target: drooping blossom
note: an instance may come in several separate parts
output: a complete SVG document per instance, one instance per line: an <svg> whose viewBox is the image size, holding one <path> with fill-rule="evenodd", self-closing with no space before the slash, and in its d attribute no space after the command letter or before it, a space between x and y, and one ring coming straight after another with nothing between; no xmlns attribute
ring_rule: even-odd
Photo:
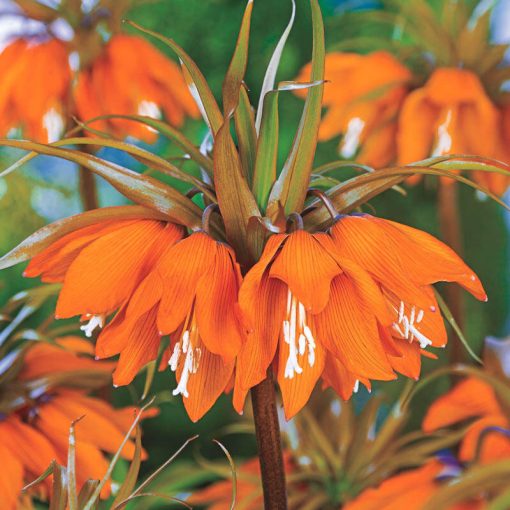
<svg viewBox="0 0 510 510"><path fill-rule="evenodd" d="M12 128L21 128L26 138L44 142L57 140L62 134L65 127L71 82L71 72L68 61L68 53L64 43L55 39L42 42L32 42L22 39L16 39L0 53L0 68L2 75L0 90L0 136L5 137Z"/></svg>
<svg viewBox="0 0 510 510"><path fill-rule="evenodd" d="M429 346L445 347L447 337L442 317L431 285L440 281L457 282L479 299L485 300L486 296L478 277L452 250L429 234L400 224L366 215L341 216L329 233L312 234L302 230L271 236L259 261L245 276L239 295L239 303L249 328L248 337L239 354L236 373L235 407L241 411L247 390L265 378L267 369L273 365L281 389L286 417L290 418L302 408L319 378L347 398L355 387L368 379L388 380L396 378L395 371L417 378L419 374L421 352Z"/></svg>
<svg viewBox="0 0 510 510"><path fill-rule="evenodd" d="M423 86L409 93L403 102L398 124L398 164L405 164L435 156L450 154L469 154L482 156L507 162L510 161L510 153L503 137L503 122L502 113L491 100L478 76L470 70L457 68L437 68ZM502 195L508 185L508 176L501 174L478 171L474 175L477 181L485 185L496 194Z"/></svg>
<svg viewBox="0 0 510 510"><path fill-rule="evenodd" d="M4 466L0 473L0 500L4 510L14 510L19 508L22 487L42 474L54 459L66 466L70 424L81 417L76 426L76 468L78 491L88 479L102 479L108 468L109 462L105 454L113 454L118 450L135 417L136 408L114 409L109 403L88 395L86 376L95 381L90 389L97 387L98 376L107 381L113 367L111 363L93 361L91 345L81 338L71 336L58 339L56 345L41 343L29 348L20 371L10 387L5 380L5 397L2 401L0 417L0 452ZM45 500L51 497L50 485L49 481L35 489L38 498ZM134 453L134 443L130 438L121 453L124 458L131 459ZM110 492L110 486L106 484L101 497L107 497Z"/></svg>
<svg viewBox="0 0 510 510"><path fill-rule="evenodd" d="M504 459L510 458L510 422L490 384L476 377L470 377L460 382L448 392L440 397L431 405L423 422L423 431L431 432L458 424L469 424L460 445L459 458L463 461L470 461L474 459L479 448L479 462L489 463Z"/></svg>
<svg viewBox="0 0 510 510"><path fill-rule="evenodd" d="M189 91L179 67L141 37L118 34L113 36L103 49L101 54L85 69L78 74L76 87L74 93L77 111L80 118L85 121L103 115L115 114L126 115L143 115L151 117L159 117L163 114L172 126L181 126L187 116L198 118L198 109ZM140 124L130 121L117 119L97 122L93 124L94 128L112 132L121 137L129 135L148 141L154 141L157 136L155 132Z"/></svg>
<svg viewBox="0 0 510 510"><path fill-rule="evenodd" d="M400 473L384 481L379 487L366 489L357 497L343 506L344 510L406 510L410 509L417 510L423 509L427 503L440 489L443 483L454 479L461 468L435 459L420 467ZM446 506L443 510L481 510L487 508L486 502L481 498L467 500L469 501Z"/></svg>
<svg viewBox="0 0 510 510"><path fill-rule="evenodd" d="M411 74L409 70L387 51L377 51L367 55L351 53L331 52L326 55L325 66L325 78L327 82L325 86L323 104L327 110L319 129L319 139L325 141L341 134L340 153L345 159L356 159L361 162L376 167L386 166L395 156L396 150L395 140L398 112L407 91ZM300 81L309 81L311 65L307 64L295 80ZM295 92L305 98L307 90Z"/></svg>
<svg viewBox="0 0 510 510"><path fill-rule="evenodd" d="M195 422L210 408L232 379L235 357L241 346L243 333L237 307L237 297L241 276L233 251L226 245L213 239L203 232L197 232L169 248L138 287L132 297L98 338L97 353L98 357L108 357L120 352L120 358L114 376L114 383L119 385L128 384L144 364L157 357L162 335L170 335L170 344L164 354L161 369L167 366L176 374L177 386L173 391L174 395L182 394L185 407L191 419Z"/></svg>
<svg viewBox="0 0 510 510"><path fill-rule="evenodd" d="M78 230L61 238L32 259L25 272L26 277L40 276L47 282L63 281L63 285L57 303L56 314L60 319L79 315L89 321L81 328L90 336L96 328L104 327L109 317L116 314L97 340L96 357L104 358L121 353L113 378L115 385L129 384L142 367L158 357L162 336L170 335L170 345L164 354L162 369L167 365L176 373L178 382L174 395L183 394L185 406L192 420L198 420L214 403L232 377L235 357L241 345L243 333L236 302L241 276L233 251L226 245L216 241L201 231L183 239L185 230L171 223L139 219L98 223Z"/></svg>

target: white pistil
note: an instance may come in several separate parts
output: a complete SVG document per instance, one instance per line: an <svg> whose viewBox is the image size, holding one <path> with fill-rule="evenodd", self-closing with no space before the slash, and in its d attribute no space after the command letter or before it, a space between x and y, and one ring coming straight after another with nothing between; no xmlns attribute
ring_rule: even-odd
<svg viewBox="0 0 510 510"><path fill-rule="evenodd" d="M342 142L340 151L343 158L350 159L354 157L359 147L360 143L360 138L362 133L365 126L365 122L361 119L356 117L350 120L348 124L347 129Z"/></svg>
<svg viewBox="0 0 510 510"><path fill-rule="evenodd" d="M91 315L87 323L80 326L80 330L84 332L86 337L91 338L94 331L97 327L102 328L104 327L105 321L106 316L102 314L100 315Z"/></svg>
<svg viewBox="0 0 510 510"><path fill-rule="evenodd" d="M185 355L182 371L176 388L171 392L174 396L182 394L184 398L188 398L189 394L187 389L187 385L190 375L194 374L198 371L200 358L202 353L201 348L193 346L193 340L198 339L198 331L192 326L192 330L185 330L182 335L181 340L174 345L173 352L168 363L172 371L176 372L182 355Z"/></svg>
<svg viewBox="0 0 510 510"><path fill-rule="evenodd" d="M360 381L358 380L356 380L353 387L353 393L355 393L355 394L359 391L359 387Z"/></svg>
<svg viewBox="0 0 510 510"><path fill-rule="evenodd" d="M289 346L289 354L285 369L284 377L292 379L296 373L301 374L303 370L298 361L298 356L304 356L307 350L309 352L307 357L309 366L313 367L315 360L315 350L316 344L311 330L306 322L306 310L303 304L294 297L289 289L288 293L286 317L282 324L283 335L285 341Z"/></svg>
<svg viewBox="0 0 510 510"><path fill-rule="evenodd" d="M415 305L411 308L409 316L406 315L405 310L405 305L402 300L398 310L394 307L395 312L398 314L398 323L393 324L394 329L404 338L412 342L415 338L420 343L420 347L423 349L432 344L432 341L417 329L416 325L422 321L424 317L424 311L420 309L417 314Z"/></svg>

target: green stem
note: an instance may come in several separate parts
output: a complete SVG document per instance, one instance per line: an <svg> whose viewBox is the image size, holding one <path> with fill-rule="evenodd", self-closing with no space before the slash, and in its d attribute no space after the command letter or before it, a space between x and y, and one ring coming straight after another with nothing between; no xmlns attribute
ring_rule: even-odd
<svg viewBox="0 0 510 510"><path fill-rule="evenodd" d="M281 441L276 404L276 397L271 368L269 369L266 379L251 389L252 404L261 470L265 510L284 510L288 509L285 481L285 476Z"/></svg>

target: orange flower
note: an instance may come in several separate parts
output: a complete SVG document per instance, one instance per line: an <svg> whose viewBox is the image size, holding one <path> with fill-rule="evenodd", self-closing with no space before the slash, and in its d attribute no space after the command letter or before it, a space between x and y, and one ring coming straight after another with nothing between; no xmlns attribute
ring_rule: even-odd
<svg viewBox="0 0 510 510"><path fill-rule="evenodd" d="M251 330L238 358L235 403L236 409L242 410L245 392L265 378L267 369L274 360L287 418L292 417L306 402L318 379L322 376L326 384L332 385L342 396L348 397L359 380L374 379L384 380L395 379L394 370L418 378L420 350L428 346L443 347L447 340L444 324L431 285L439 281L457 282L479 299L487 298L478 278L453 251L432 236L407 226L366 215L341 216L328 235L324 233L311 234L301 230L287 235L274 235L268 240L261 259L246 275L239 294L239 303Z"/></svg>
<svg viewBox="0 0 510 510"><path fill-rule="evenodd" d="M325 64L325 79L329 82L325 85L323 104L328 110L322 121L319 133L319 140L328 140L338 135L343 135L340 145L340 153L345 158L352 159L356 156L358 161L378 168L389 163L395 157L395 139L397 114L407 90L407 83L411 77L409 70L390 54L384 51L378 51L368 55L334 52L327 54ZM307 64L296 79L298 81L309 81L311 66ZM296 91L299 96L306 97L306 90Z"/></svg>
<svg viewBox="0 0 510 510"><path fill-rule="evenodd" d="M421 467L401 473L386 480L378 488L365 490L356 498L343 506L344 510L421 510L441 486L440 477L451 474L449 467L438 460L431 460ZM468 502L448 506L445 510L480 510L487 507L482 500L472 500Z"/></svg>
<svg viewBox="0 0 510 510"><path fill-rule="evenodd" d="M110 374L112 363L98 363L88 357L79 356L69 349L91 353L90 344L76 337L67 337L58 340L59 346L43 343L39 343L30 348L26 354L21 372L17 375L16 388L28 384L29 392L16 401L16 407L8 412L0 413L0 452L4 467L0 473L0 499L4 510L13 510L17 508L22 486L41 475L53 459L66 466L69 430L71 423L82 416L82 420L76 425L77 442L76 447L77 481L79 488L89 479L101 479L106 472L109 463L103 452L115 453L122 442L134 418L135 408L115 409L102 400L88 396L85 389L72 389L76 382L60 376L66 372L72 373L74 379L79 379L81 375L88 373L97 378L98 373ZM123 457L130 459L134 452L134 444L130 439L122 452ZM46 499L49 495L49 485L45 484L38 495ZM110 490L106 485L101 497L107 497ZM47 378L49 382L38 383L38 378ZM8 395L12 398L9 388Z"/></svg>
<svg viewBox="0 0 510 510"><path fill-rule="evenodd" d="M191 419L196 422L214 403L232 378L235 357L242 343L242 331L239 323L236 303L241 277L234 253L228 246L214 240L203 232L198 232L170 247L155 265L153 269L138 287L128 305L124 306L114 319L98 338L97 353L98 357L108 357L120 353L118 365L114 375L114 383L118 385L128 384L144 364L157 357L162 335L170 334L170 344L163 357L161 369L168 365L176 374L178 383L173 395L182 394L185 407Z"/></svg>
<svg viewBox="0 0 510 510"><path fill-rule="evenodd" d="M509 161L509 154L502 137L501 114L488 96L478 76L469 70L456 68L438 68L432 74L424 86L410 93L405 100L400 114L398 132L398 164L406 164L433 156L448 154L468 154ZM508 177L500 174L481 172L475 172L474 177L496 194L503 194L508 184Z"/></svg>
<svg viewBox="0 0 510 510"><path fill-rule="evenodd" d="M158 117L162 110L169 122L175 126L181 126L186 115L197 118L199 114L198 109L189 91L178 65L168 59L150 44L140 37L124 35L114 35L106 45L101 55L93 61L89 68L79 73L77 84L74 92L77 110L81 119L86 120L99 116L109 114L133 115L138 114ZM124 120L112 120L94 124L96 128L113 132L120 136L130 135L149 141L154 141L157 134L140 124Z"/></svg>
<svg viewBox="0 0 510 510"><path fill-rule="evenodd" d="M498 429L510 430L510 422L501 407L491 386L487 383L475 377L471 377L460 382L450 391L436 400L429 409L423 423L423 431L430 432L445 427L471 420L471 422L461 443L459 457L463 461L468 461L473 459L480 442L480 462L485 463L490 463L501 459L510 458L510 438L500 433ZM484 439L481 435L485 430L487 435Z"/></svg>
<svg viewBox="0 0 510 510"><path fill-rule="evenodd" d="M12 128L21 127L26 137L40 142L55 141L62 133L65 126L64 112L71 80L71 74L68 62L68 55L64 43L54 39L41 43L31 43L22 39L17 39L6 47L0 54L0 68L2 72L2 83L0 87L0 136L5 137Z"/></svg>
<svg viewBox="0 0 510 510"><path fill-rule="evenodd" d="M31 260L24 274L31 277L41 275L44 282L64 281L57 303L56 314L60 319L80 314L90 321L81 328L90 336L96 327L103 327L108 316L119 311L98 338L96 354L100 359L121 353L114 376L114 385L128 385L144 365L157 358L162 335L171 335L171 342L163 359L177 375L178 385L173 394L183 394L185 406L192 420L196 421L211 407L231 379L235 357L242 343L242 334L236 306L241 276L233 251L227 246L214 240L203 232L196 233L181 241L184 234L183 229L172 224L153 220L126 220L104 222L80 229L61 238Z"/></svg>

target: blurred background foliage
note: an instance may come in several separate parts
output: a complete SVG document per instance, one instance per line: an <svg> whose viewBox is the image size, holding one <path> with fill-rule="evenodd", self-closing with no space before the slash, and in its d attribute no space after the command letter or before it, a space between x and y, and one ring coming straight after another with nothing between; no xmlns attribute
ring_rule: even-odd
<svg viewBox="0 0 510 510"><path fill-rule="evenodd" d="M476 271L485 285L489 298L488 304L479 303L470 297L466 297L467 315L466 336L476 352L480 351L483 338L488 335L503 336L509 333L508 218L501 207L489 200L483 200L468 187L461 189L461 212L465 259ZM220 97L222 79L231 56L245 4L243 0L139 0L127 17L144 26L174 39L193 57L207 78L216 97ZM0 251L4 253L45 223L80 211L80 202L77 193L77 169L71 164L53 158L39 157L28 167L0 180ZM157 374L153 388L162 402L160 416L144 423L144 445L150 456L142 470L150 473L189 437L197 433L202 437L180 457L193 459L197 447L205 457L223 457L222 452L210 439L219 438L236 458L252 456L255 452L255 440L251 435L230 433L232 424L240 418L232 411L229 396L223 397L206 417L197 424L192 424L185 413L180 399L171 396L172 372ZM247 82L251 96L257 100L264 73L272 52L289 17L291 7L288 1L256 0L253 14L250 55ZM407 197L391 191L371 202L378 215L403 222L439 235L436 202L436 182L430 177L424 184L407 189ZM277 80L291 80L309 59L311 52L311 27L308 0L297 0L296 22L286 47ZM321 0L321 5L325 18L327 48L331 49L353 34L343 17L349 10L373 6L376 2ZM280 103L280 154L282 161L290 145L301 114L302 101L291 94L283 94ZM13 293L39 283L22 277L22 267L16 266L0 274L0 299L3 304ZM113 399L118 403L129 403L143 392L144 374L138 377L133 389L112 389ZM318 145L316 164L337 159L337 140ZM122 203L123 198L103 181L100 185L100 205L112 205ZM207 131L201 121L187 121L185 133L199 145ZM446 383L440 380L435 389L425 393L416 414L416 423L421 418L427 405ZM153 150L167 158L173 155L174 148L164 140L159 140ZM101 154L136 169L138 164L113 150ZM384 383L385 394L395 397L401 392L403 380ZM19 152L3 150L0 154L1 168L5 167L19 157ZM425 360L424 372L447 362L446 353L439 352L439 361ZM368 398L368 394L361 392L355 397L360 404ZM371 28L368 24L365 29L369 37ZM166 48L158 46L173 59Z"/></svg>

